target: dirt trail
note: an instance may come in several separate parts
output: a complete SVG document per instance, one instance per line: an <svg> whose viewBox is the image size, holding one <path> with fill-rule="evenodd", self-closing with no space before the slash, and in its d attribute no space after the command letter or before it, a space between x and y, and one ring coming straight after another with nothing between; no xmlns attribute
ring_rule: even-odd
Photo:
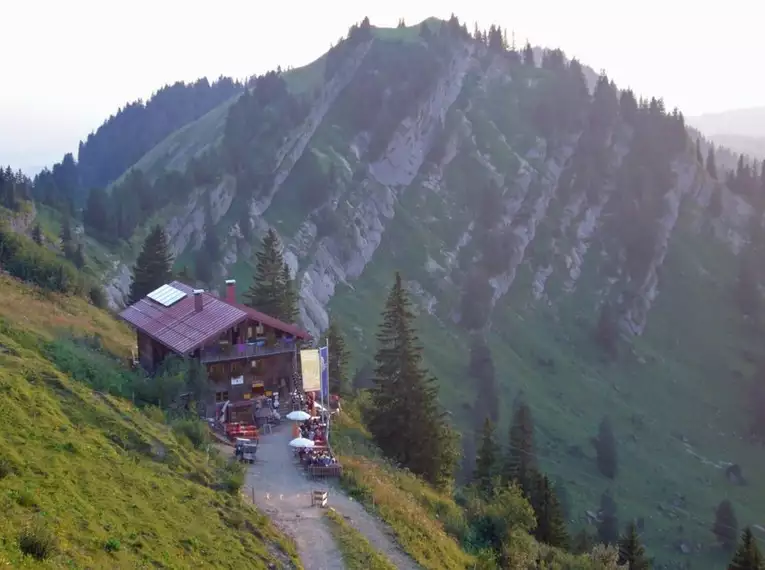
<svg viewBox="0 0 765 570"><path fill-rule="evenodd" d="M309 480L298 465L288 444L291 438L290 425L286 423L269 434L261 436L256 462L248 469L245 491L259 509L266 513L280 528L296 540L302 562L306 570L332 570L344 568L341 555L331 535L323 516L324 510L316 507L311 507L311 494L313 490L325 490L329 492L328 505L347 519L349 524L360 532L399 569L416 570L420 568L398 546L389 528L367 512L362 505L347 496L336 485Z"/></svg>

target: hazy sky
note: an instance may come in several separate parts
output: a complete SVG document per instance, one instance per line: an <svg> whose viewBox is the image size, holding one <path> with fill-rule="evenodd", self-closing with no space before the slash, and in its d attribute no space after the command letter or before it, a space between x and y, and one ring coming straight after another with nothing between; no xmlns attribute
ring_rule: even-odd
<svg viewBox="0 0 765 570"><path fill-rule="evenodd" d="M127 101L147 97L166 82L224 75L240 78L276 67L301 66L318 57L354 23L368 14L373 25L392 26L403 16L409 25L430 16L447 18L452 11L472 29L474 20L486 27L492 22L515 31L517 41L561 49L597 70L605 69L618 84L648 95L663 96L669 107L677 105L687 115L765 105L765 82L760 68L765 50L760 38L765 9L762 0L732 0L704 3L688 0L577 0L446 0L322 1L219 0L203 2L172 0L3 0L0 46L3 80L0 89L0 163L32 169L57 160L67 151L76 152L78 142Z"/></svg>

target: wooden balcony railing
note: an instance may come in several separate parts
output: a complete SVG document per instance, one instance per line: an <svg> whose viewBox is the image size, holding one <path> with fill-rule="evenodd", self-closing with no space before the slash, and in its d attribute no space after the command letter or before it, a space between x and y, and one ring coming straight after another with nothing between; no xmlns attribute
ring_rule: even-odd
<svg viewBox="0 0 765 570"><path fill-rule="evenodd" d="M257 344L243 344L233 345L229 347L215 347L204 349L200 352L200 362L207 363L221 362L242 359L253 358L279 354L291 353L297 350L295 342L279 342L270 346L261 346Z"/></svg>

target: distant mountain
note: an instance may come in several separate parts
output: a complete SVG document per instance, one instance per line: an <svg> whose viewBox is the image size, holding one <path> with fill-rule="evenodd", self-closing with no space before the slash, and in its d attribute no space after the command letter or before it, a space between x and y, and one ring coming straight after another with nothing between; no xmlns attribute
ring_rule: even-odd
<svg viewBox="0 0 765 570"><path fill-rule="evenodd" d="M688 118L688 123L702 131L706 136L725 135L739 135L747 137L765 137L765 107L755 107L757 108L739 109L716 113L710 113Z"/></svg>
<svg viewBox="0 0 765 570"><path fill-rule="evenodd" d="M717 145L724 146L737 153L741 153L761 160L765 158L765 136L758 137L754 136L739 135L733 134L717 134L710 137Z"/></svg>

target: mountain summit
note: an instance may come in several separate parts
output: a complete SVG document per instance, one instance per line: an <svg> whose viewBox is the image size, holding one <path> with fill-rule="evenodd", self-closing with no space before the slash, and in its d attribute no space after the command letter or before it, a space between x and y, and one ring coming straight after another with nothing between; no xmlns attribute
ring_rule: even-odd
<svg viewBox="0 0 765 570"><path fill-rule="evenodd" d="M758 165L743 161L729 176L687 129L681 112L666 110L661 99L640 100L558 51L512 46L499 28L470 32L455 18L390 29L373 28L366 19L322 57L305 68L268 73L242 85L227 84L215 96L236 93L155 145L144 144L142 157L107 187L90 192L84 210L84 228L92 255L108 264L107 289L113 305L124 301L140 242L155 222L164 225L178 267L193 268L199 286L218 288L230 276L245 287L251 283L256 246L269 227L276 230L285 246L284 256L300 290L300 320L315 334L327 328L330 314L348 330L360 385L364 385L381 308L396 269L416 301L427 364L440 380L442 397L462 432L466 463L475 455L473 435L493 408L504 434L519 396L534 410L538 460L566 491L568 518L583 528L600 520L597 503L606 491L618 505L622 522L638 518L645 542L658 559L712 569L728 561L713 545L712 514L719 501L734 496L739 519L753 525L765 507L765 460L749 440L760 438L754 402L763 402L757 371L762 361L762 228L765 182ZM597 468L601 445L591 445L599 424L608 425L620 464L605 475ZM739 487L725 472L731 464L747 475L748 487Z"/></svg>

